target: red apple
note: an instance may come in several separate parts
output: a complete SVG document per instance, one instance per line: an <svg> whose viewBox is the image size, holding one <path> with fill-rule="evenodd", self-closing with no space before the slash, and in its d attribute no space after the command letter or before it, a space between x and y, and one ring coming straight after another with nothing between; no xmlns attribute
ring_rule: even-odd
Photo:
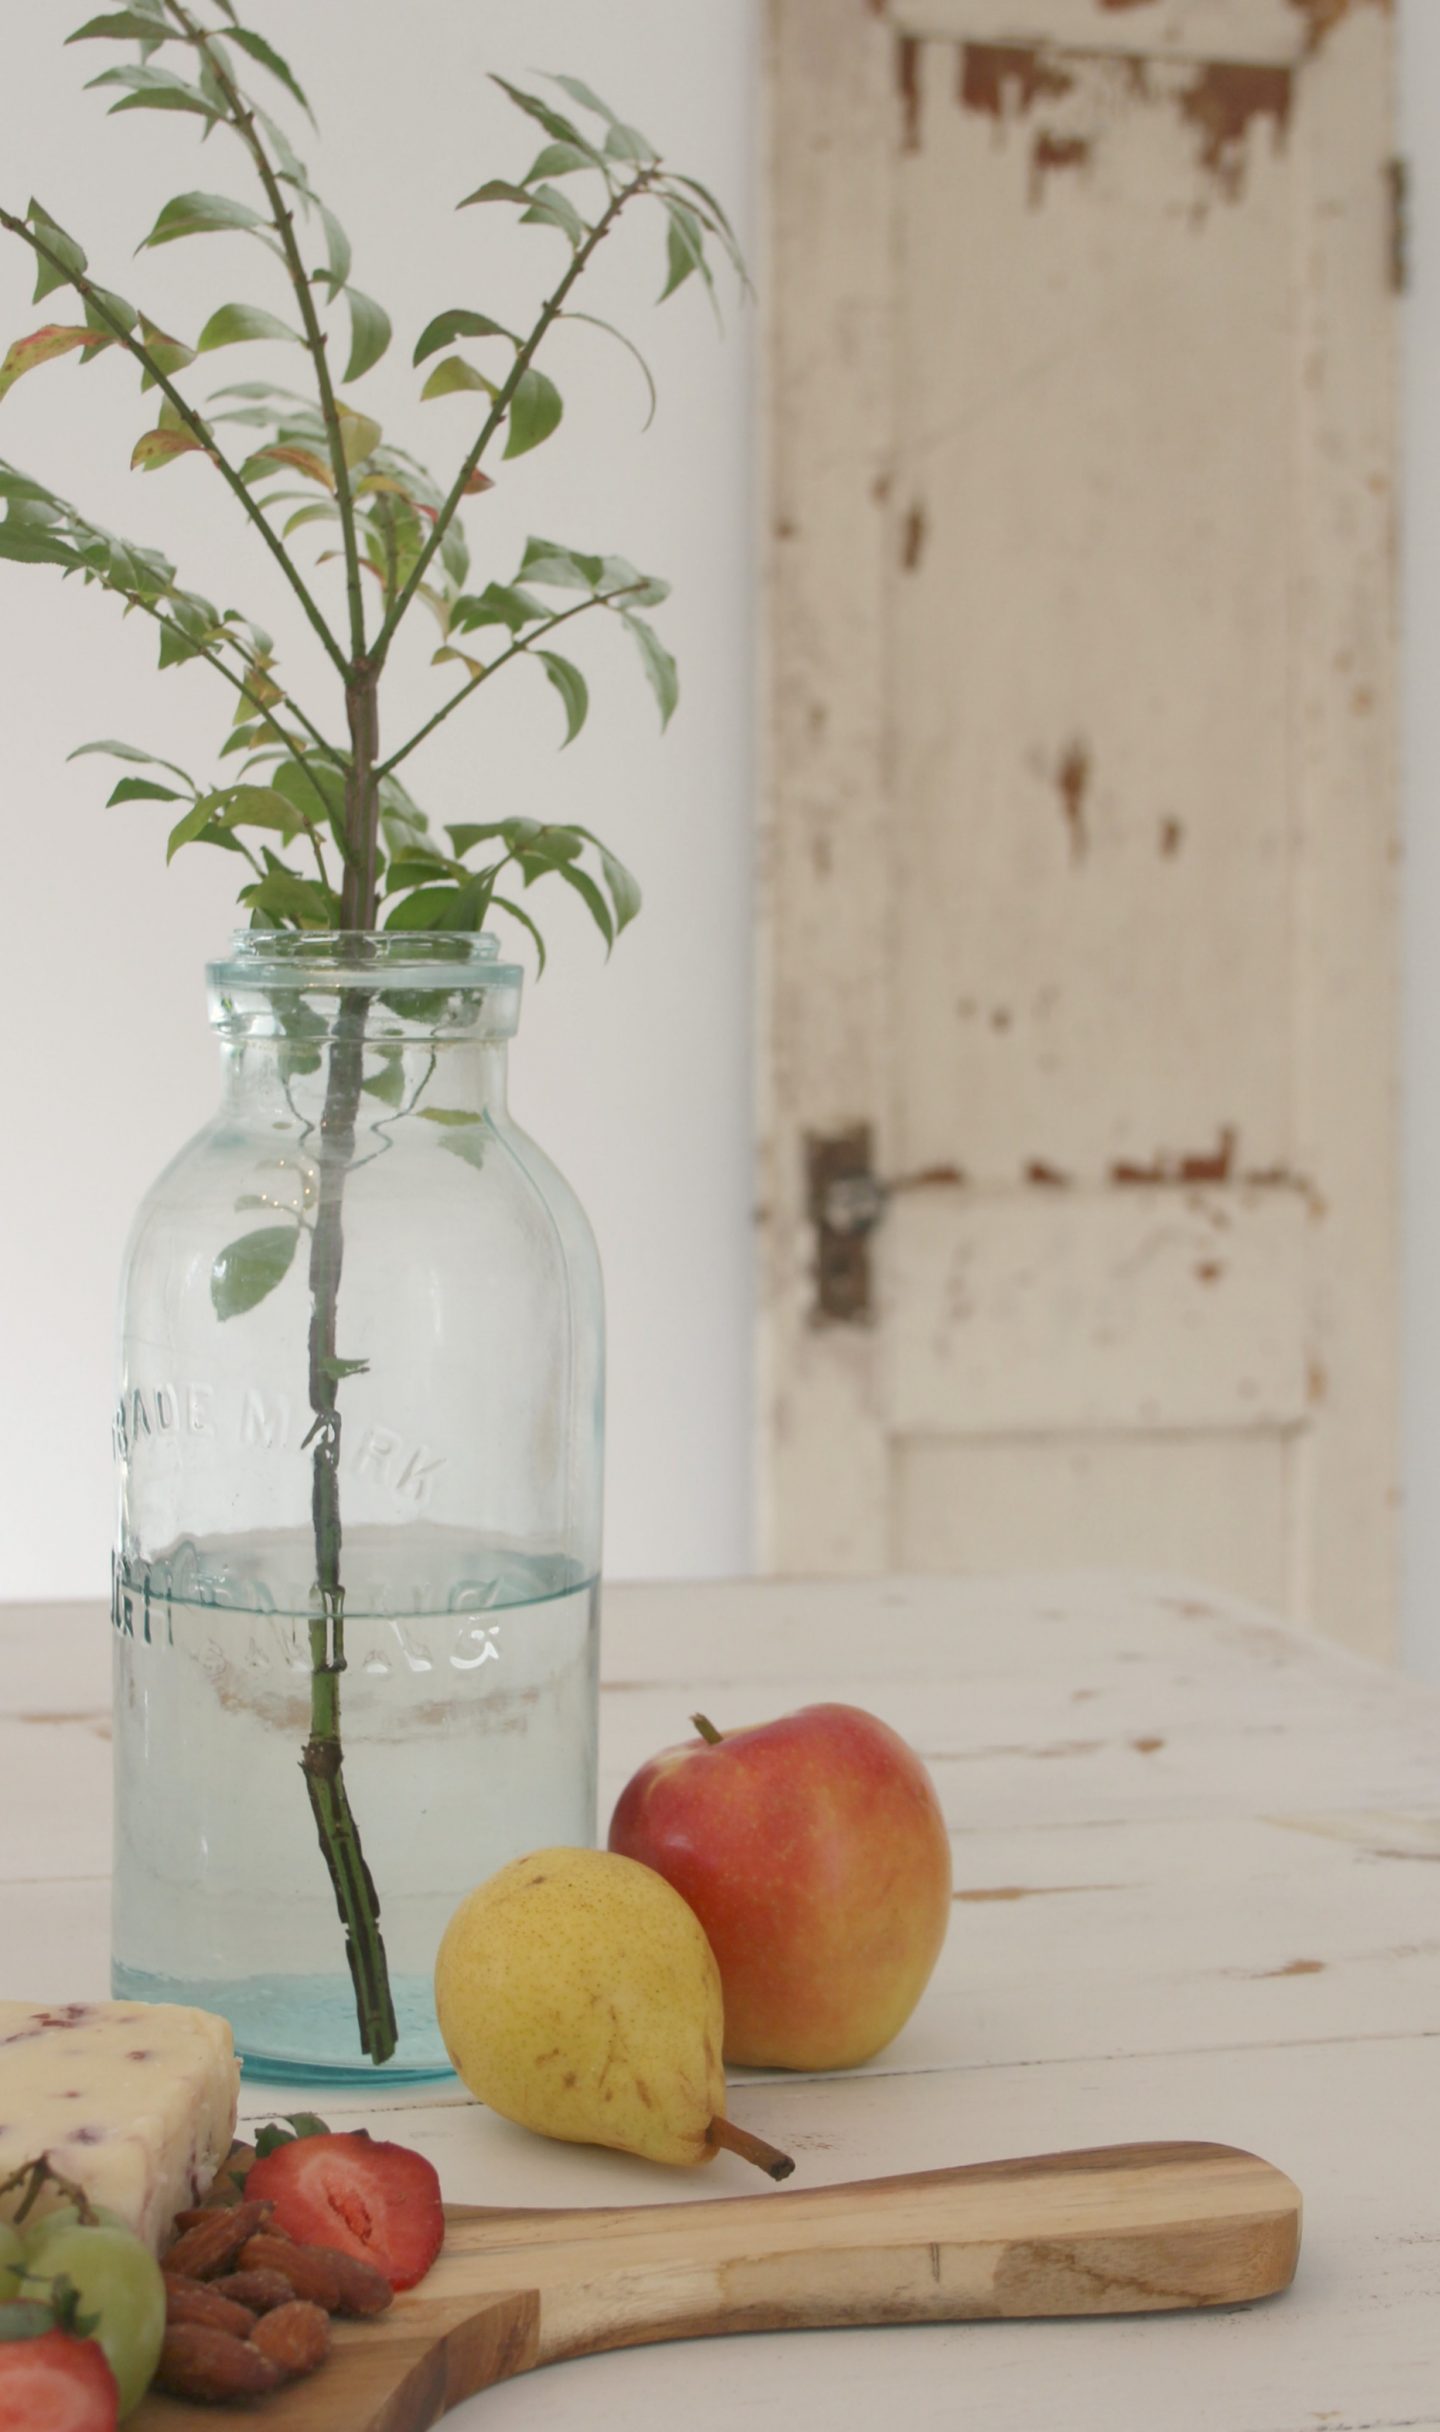
<svg viewBox="0 0 1440 2432"><path fill-rule="evenodd" d="M817 1704L766 1724L722 1734L697 1715L701 1737L657 1754L634 1775L618 1800L608 1846L659 1871L694 1909L714 1949L723 1985L727 2061L802 2069L841 2068L866 2060L890 2042L911 2014L932 1972L947 1930L952 1893L949 1841L934 1787L923 1764L897 1733L873 1715L844 1704Z"/></svg>

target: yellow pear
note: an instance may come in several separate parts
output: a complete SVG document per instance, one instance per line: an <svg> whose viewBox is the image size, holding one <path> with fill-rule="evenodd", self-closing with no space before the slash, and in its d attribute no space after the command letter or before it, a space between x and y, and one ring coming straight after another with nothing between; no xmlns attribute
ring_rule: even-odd
<svg viewBox="0 0 1440 2432"><path fill-rule="evenodd" d="M438 2021L452 2063L472 2093L505 2117L551 2138L613 2147L677 2166L709 2162L722 2142L747 2150L756 2142L724 2123L722 1987L711 1947L693 1911L660 1875L634 1860L586 1848L550 1848L512 1862L466 1896L450 1919L437 1956L435 1987ZM791 2167L773 2147L750 2157L780 2176Z"/></svg>

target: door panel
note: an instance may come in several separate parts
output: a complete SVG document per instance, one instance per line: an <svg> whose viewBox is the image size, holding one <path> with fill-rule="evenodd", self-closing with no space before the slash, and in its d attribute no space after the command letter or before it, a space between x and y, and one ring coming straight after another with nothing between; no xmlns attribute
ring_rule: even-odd
<svg viewBox="0 0 1440 2432"><path fill-rule="evenodd" d="M780 1570L1135 1562L1199 1570L1376 1651L1391 1633L1394 1431L1392 368L1388 24L1369 0L866 0L772 0L772 714L762 993L765 1285L762 1325L762 1506L768 1558ZM869 1131L884 1192L853 1317L816 1306L815 1141Z"/></svg>

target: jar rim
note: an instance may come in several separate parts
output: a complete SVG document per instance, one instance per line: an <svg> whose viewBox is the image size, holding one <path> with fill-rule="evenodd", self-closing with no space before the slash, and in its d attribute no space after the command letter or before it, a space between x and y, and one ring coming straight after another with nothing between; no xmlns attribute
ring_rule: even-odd
<svg viewBox="0 0 1440 2432"><path fill-rule="evenodd" d="M233 933L227 953L206 965L211 988L318 989L355 988L379 991L465 988L466 982L519 989L523 976L520 967L499 962L499 939L494 933L438 930L245 930Z"/></svg>

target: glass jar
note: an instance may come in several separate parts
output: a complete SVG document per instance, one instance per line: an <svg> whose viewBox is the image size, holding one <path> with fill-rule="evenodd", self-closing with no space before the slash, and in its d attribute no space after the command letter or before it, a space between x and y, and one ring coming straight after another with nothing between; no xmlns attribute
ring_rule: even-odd
<svg viewBox="0 0 1440 2432"><path fill-rule="evenodd" d="M121 1997L194 2003L226 2015L253 2074L429 2076L449 2068L434 2019L431 1969L444 1924L464 1891L529 1847L594 1841L602 1408L602 1301L595 1244L574 1194L506 1111L506 1058L521 987L489 936L246 932L207 974L225 1081L220 1111L158 1178L135 1219L122 1286L116 1431L114 1992Z"/></svg>

